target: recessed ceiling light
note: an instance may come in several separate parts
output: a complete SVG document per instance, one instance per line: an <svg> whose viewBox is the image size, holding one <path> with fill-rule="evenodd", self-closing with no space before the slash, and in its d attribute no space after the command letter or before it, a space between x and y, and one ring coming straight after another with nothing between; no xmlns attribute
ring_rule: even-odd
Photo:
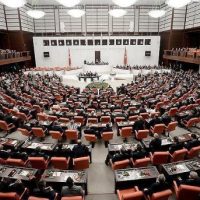
<svg viewBox="0 0 200 200"><path fill-rule="evenodd" d="M23 6L27 3L26 0L0 0L0 2L7 6L11 8L18 8Z"/></svg>
<svg viewBox="0 0 200 200"><path fill-rule="evenodd" d="M124 16L126 14L126 10L120 9L112 9L114 10L110 10L109 13L111 16L118 18Z"/></svg>
<svg viewBox="0 0 200 200"><path fill-rule="evenodd" d="M138 0L112 0L114 4L115 4L121 7L128 7L136 3Z"/></svg>
<svg viewBox="0 0 200 200"><path fill-rule="evenodd" d="M72 9L68 11L68 14L73 17L78 18L82 17L85 13L85 11L80 9Z"/></svg>
<svg viewBox="0 0 200 200"><path fill-rule="evenodd" d="M165 11L164 10L160 10L156 9L155 10L151 10L148 14L150 14L148 15L154 18L159 18L165 15Z"/></svg>
<svg viewBox="0 0 200 200"><path fill-rule="evenodd" d="M81 2L81 0L56 0L56 1L66 7L73 7Z"/></svg>
<svg viewBox="0 0 200 200"><path fill-rule="evenodd" d="M26 12L28 13L27 14L31 17L35 19L38 19L44 17L45 14L46 13L40 10L30 10Z"/></svg>

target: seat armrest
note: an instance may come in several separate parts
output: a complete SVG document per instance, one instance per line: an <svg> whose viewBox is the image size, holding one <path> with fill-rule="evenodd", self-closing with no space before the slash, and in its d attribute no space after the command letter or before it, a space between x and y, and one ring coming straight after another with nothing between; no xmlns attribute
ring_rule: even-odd
<svg viewBox="0 0 200 200"><path fill-rule="evenodd" d="M27 192L28 194L28 189L26 187L23 192L20 196L20 200L23 200L24 198L24 196Z"/></svg>
<svg viewBox="0 0 200 200"><path fill-rule="evenodd" d="M134 187L136 191L140 191L139 190L138 186L136 186Z"/></svg>
<svg viewBox="0 0 200 200"><path fill-rule="evenodd" d="M176 181L174 179L173 183L174 189L176 196L177 198L178 196L178 190L179 192L178 186Z"/></svg>
<svg viewBox="0 0 200 200"><path fill-rule="evenodd" d="M7 125L9 126L7 127L11 127L15 124L11 123Z"/></svg>

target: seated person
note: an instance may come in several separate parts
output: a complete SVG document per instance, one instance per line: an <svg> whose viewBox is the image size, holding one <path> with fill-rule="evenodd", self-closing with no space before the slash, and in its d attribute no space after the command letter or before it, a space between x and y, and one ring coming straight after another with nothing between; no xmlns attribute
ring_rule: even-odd
<svg viewBox="0 0 200 200"><path fill-rule="evenodd" d="M103 128L102 128L101 132L103 133L104 132L112 132L113 131L112 128L109 123L105 125L107 126Z"/></svg>
<svg viewBox="0 0 200 200"><path fill-rule="evenodd" d="M41 180L38 183L37 188L33 189L33 191L31 195L38 197L47 198L50 200L54 200L55 196L55 192L52 187L49 186L49 187L46 186L46 182Z"/></svg>
<svg viewBox="0 0 200 200"><path fill-rule="evenodd" d="M160 151L161 146L162 142L158 134L156 133L155 132L153 137L155 137L150 141L149 146L150 151L155 152L156 151Z"/></svg>
<svg viewBox="0 0 200 200"><path fill-rule="evenodd" d="M179 142L179 139L176 135L173 139L174 142L169 148L170 155L171 154L175 153L173 152L179 150L183 148L183 144Z"/></svg>
<svg viewBox="0 0 200 200"><path fill-rule="evenodd" d="M178 185L182 184L187 185L196 186L200 186L200 178L197 173L198 172L192 171L189 173L189 175L188 179L183 179L185 180L181 179L178 179L177 182Z"/></svg>
<svg viewBox="0 0 200 200"><path fill-rule="evenodd" d="M25 188L24 184L22 183L20 179L18 179L18 181L17 179L14 183L13 180L10 180L10 183L8 187L9 192L15 192L19 195L21 195L23 192Z"/></svg>
<svg viewBox="0 0 200 200"><path fill-rule="evenodd" d="M147 152L144 150L140 144L137 144L136 147L135 151L133 151L131 152L131 156L133 159L133 160L145 158L143 157L147 156Z"/></svg>
<svg viewBox="0 0 200 200"><path fill-rule="evenodd" d="M84 196L84 192L81 186L78 186L74 185L74 182L72 178L70 177L68 177L66 181L66 186L63 186L61 192L61 197L76 196Z"/></svg>
<svg viewBox="0 0 200 200"><path fill-rule="evenodd" d="M64 132L63 128L59 125L58 121L54 121L52 124L52 125L50 129L54 131L60 131L58 132L63 133Z"/></svg>
<svg viewBox="0 0 200 200"><path fill-rule="evenodd" d="M166 181L165 176L162 174L160 174L157 179L155 183L151 184L151 186L147 188L144 189L144 193L147 195L151 195L150 196L154 193L162 191L170 188L170 186Z"/></svg>
<svg viewBox="0 0 200 200"><path fill-rule="evenodd" d="M8 187L10 182L8 178L1 178L0 183L0 192L9 192L9 187Z"/></svg>
<svg viewBox="0 0 200 200"><path fill-rule="evenodd" d="M147 111L144 106L145 105L141 105L140 110L139 108L139 113L146 113Z"/></svg>
<svg viewBox="0 0 200 200"><path fill-rule="evenodd" d="M161 119L163 124L164 123L167 127L168 125L172 120L171 118L168 114L168 112L166 112L162 115Z"/></svg>
<svg viewBox="0 0 200 200"><path fill-rule="evenodd" d="M137 130L142 130L146 129L147 125L148 126L146 121L144 120L142 116L139 116L137 120L135 122L133 126L134 130L139 131Z"/></svg>
<svg viewBox="0 0 200 200"><path fill-rule="evenodd" d="M10 156L11 150L5 150L3 149L3 145L0 144L0 158L5 159L6 159Z"/></svg>
<svg viewBox="0 0 200 200"><path fill-rule="evenodd" d="M78 140L77 145L74 146L72 150L73 154L73 157L76 158L87 156L89 155L89 151L88 147L84 144L82 144L81 140Z"/></svg>
<svg viewBox="0 0 200 200"><path fill-rule="evenodd" d="M22 152L19 150L20 149L16 147L12 152L11 151L10 157L16 159L20 159L24 161L26 161L28 158L28 154L26 152Z"/></svg>
<svg viewBox="0 0 200 200"><path fill-rule="evenodd" d="M72 157L72 150L70 148L66 149L63 149L63 144L62 143L58 143L58 144L54 151L54 156L59 157Z"/></svg>
<svg viewBox="0 0 200 200"><path fill-rule="evenodd" d="M44 157L46 160L50 157L47 155L43 152L42 153L41 147L36 147L36 148L30 155L30 157Z"/></svg>
<svg viewBox="0 0 200 200"><path fill-rule="evenodd" d="M192 140L187 142L185 145L185 147L189 150L194 147L196 147L200 145L200 140L198 139L196 134L192 133L191 136Z"/></svg>
<svg viewBox="0 0 200 200"><path fill-rule="evenodd" d="M154 125L162 123L161 118L156 114L152 120L150 120L149 125L150 127L154 127Z"/></svg>

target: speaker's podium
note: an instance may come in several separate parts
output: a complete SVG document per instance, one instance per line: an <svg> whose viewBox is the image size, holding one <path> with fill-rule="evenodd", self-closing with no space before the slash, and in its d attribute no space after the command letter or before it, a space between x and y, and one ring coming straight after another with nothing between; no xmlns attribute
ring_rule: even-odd
<svg viewBox="0 0 200 200"><path fill-rule="evenodd" d="M83 71L86 72L90 71L94 73L96 72L99 73L103 74L101 73L110 73L111 71L111 65L110 67L109 63L101 63L97 62L93 63L94 62L89 63L85 61L84 60Z"/></svg>

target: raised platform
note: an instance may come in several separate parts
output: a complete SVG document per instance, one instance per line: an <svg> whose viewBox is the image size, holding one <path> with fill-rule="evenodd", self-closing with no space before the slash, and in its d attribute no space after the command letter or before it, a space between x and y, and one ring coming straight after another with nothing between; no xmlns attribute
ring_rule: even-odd
<svg viewBox="0 0 200 200"><path fill-rule="evenodd" d="M0 60L0 66L11 64L16 63L22 62L29 61L31 60L31 56L24 56L22 57L11 58L5 59Z"/></svg>
<svg viewBox="0 0 200 200"><path fill-rule="evenodd" d="M88 65L86 63L83 67L83 71L85 72L90 71L94 73L96 72L100 74L103 73L110 73L112 68L111 67L110 65L94 65L96 64L92 65Z"/></svg>

